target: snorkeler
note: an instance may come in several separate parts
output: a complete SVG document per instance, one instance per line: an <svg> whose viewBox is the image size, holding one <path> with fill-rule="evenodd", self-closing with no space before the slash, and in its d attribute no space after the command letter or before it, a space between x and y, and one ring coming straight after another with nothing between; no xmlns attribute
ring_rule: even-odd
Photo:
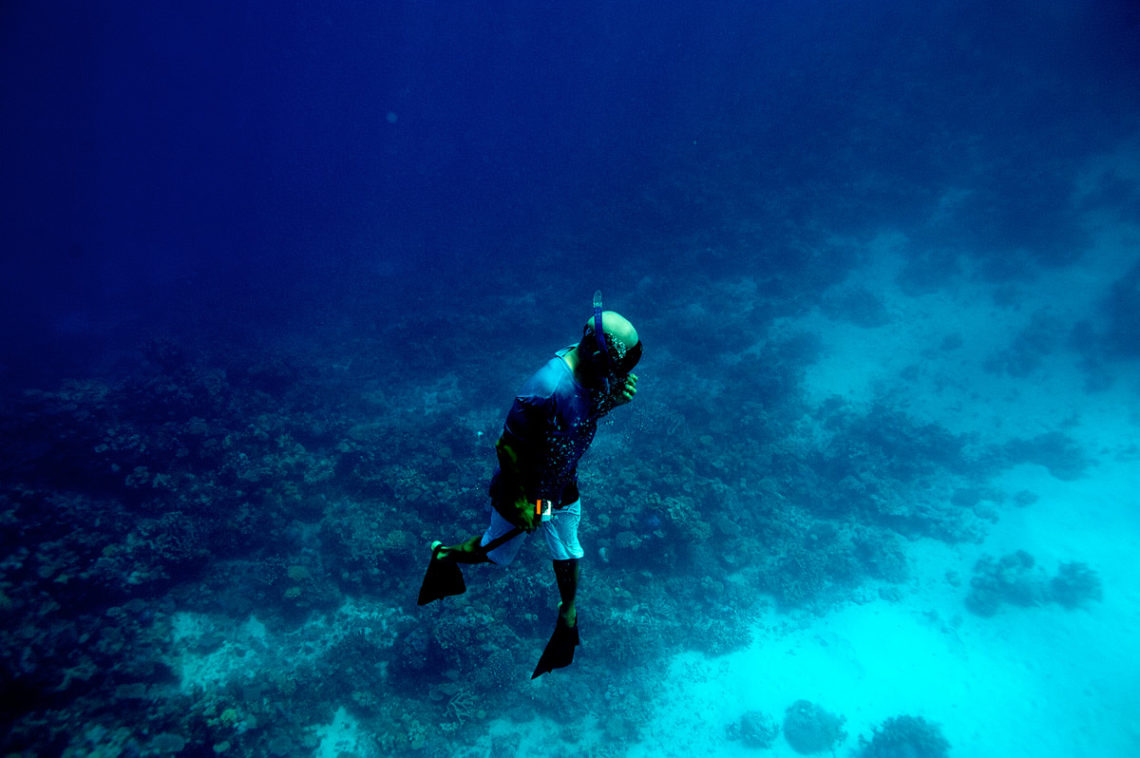
<svg viewBox="0 0 1140 758"><path fill-rule="evenodd" d="M490 524L485 532L450 547L438 541L431 544L431 558L418 598L419 606L466 590L459 564L490 563L506 566L515 558L527 534L540 528L553 559L554 572L561 599L555 630L531 678L570 664L579 641L575 602L579 560L584 554L577 537L581 508L577 482L577 463L594 438L598 420L615 407L630 402L637 392L637 376L631 373L641 356L643 346L632 323L614 311L602 311L601 292L594 295L594 311L584 328L581 341L560 351L524 383L512 406L496 446L498 465L490 484Z"/></svg>

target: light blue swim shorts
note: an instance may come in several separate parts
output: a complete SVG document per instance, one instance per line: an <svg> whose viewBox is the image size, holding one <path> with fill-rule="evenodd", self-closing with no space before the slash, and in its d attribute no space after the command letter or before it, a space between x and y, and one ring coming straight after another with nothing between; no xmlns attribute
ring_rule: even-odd
<svg viewBox="0 0 1140 758"><path fill-rule="evenodd" d="M581 500L579 499L566 506L554 510L552 519L542 523L536 531L540 531L543 535L553 560L579 559L584 556L584 551L578 542L578 527L581 515ZM508 566L514 559L528 534L523 532L486 554L494 564ZM490 544L493 540L517 528L499 514L492 505L490 525L481 539L481 547Z"/></svg>

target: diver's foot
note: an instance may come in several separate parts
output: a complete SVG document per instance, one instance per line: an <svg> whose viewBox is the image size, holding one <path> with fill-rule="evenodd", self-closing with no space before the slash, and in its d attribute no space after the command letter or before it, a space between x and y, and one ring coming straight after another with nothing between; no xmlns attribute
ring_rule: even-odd
<svg viewBox="0 0 1140 758"><path fill-rule="evenodd" d="M448 559L447 553L448 549L439 541L433 541L430 546L432 554L420 590L417 603L421 606L442 598L462 594L466 591L466 585L461 571L457 563L452 559Z"/></svg>
<svg viewBox="0 0 1140 758"><path fill-rule="evenodd" d="M554 632L542 654L533 674L532 679L556 669L568 666L573 662L575 648L580 644L580 638L575 617L573 624L568 623L560 610Z"/></svg>

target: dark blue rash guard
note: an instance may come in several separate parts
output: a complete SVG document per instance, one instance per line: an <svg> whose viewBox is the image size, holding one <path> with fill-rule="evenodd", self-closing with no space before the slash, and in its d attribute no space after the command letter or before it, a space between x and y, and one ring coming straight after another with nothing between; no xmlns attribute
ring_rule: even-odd
<svg viewBox="0 0 1140 758"><path fill-rule="evenodd" d="M590 391L575 380L573 373L563 358L572 347L560 351L524 383L515 399L504 426L504 439L519 456L519 467L524 480L521 484L528 500L549 499L557 506L569 504L577 499L577 464L593 440L600 415ZM492 498L498 499L501 470L496 468L491 487Z"/></svg>

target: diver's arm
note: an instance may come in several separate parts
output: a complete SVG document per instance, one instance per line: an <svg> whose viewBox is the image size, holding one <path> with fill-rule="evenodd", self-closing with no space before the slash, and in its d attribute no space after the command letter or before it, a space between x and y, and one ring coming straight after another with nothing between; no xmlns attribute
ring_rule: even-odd
<svg viewBox="0 0 1140 758"><path fill-rule="evenodd" d="M534 529L535 512L534 506L528 498L523 483L524 479L519 461L519 453L503 434L496 443L496 451L500 467L499 484L501 488L500 497L500 506L512 508L512 513L501 514L514 524L523 528L528 532Z"/></svg>

